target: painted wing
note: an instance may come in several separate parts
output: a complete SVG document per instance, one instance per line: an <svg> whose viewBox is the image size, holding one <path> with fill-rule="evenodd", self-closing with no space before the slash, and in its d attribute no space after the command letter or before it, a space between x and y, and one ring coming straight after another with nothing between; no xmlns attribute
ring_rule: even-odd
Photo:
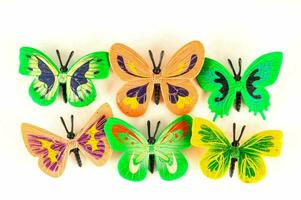
<svg viewBox="0 0 301 200"><path fill-rule="evenodd" d="M24 123L21 127L23 139L26 146L29 152L34 156L39 158L38 162L41 170L48 175L53 177L57 177L61 176L65 168L68 153L69 153L68 141L50 132L40 128L33 125Z"/></svg>
<svg viewBox="0 0 301 200"><path fill-rule="evenodd" d="M109 142L113 150L119 152L123 152L118 164L118 169L120 176L121 176L128 180L135 181L139 181L144 180L147 174L148 168L149 157L148 156L148 143L145 137L135 128L126 122L116 118L109 118L104 128L106 134Z"/></svg>
<svg viewBox="0 0 301 200"><path fill-rule="evenodd" d="M259 181L265 177L266 173L266 169L264 161L261 157L266 156L272 157L279 156L281 151L282 145L282 139L283 135L281 131L275 130L267 130L269 131L264 131L257 134L253 136L244 143L239 147L240 151L240 155L238 163L239 178L244 182L249 183L254 183Z"/></svg>
<svg viewBox="0 0 301 200"><path fill-rule="evenodd" d="M214 124L204 119L200 118L195 118L193 121L192 132L191 145L198 147L205 147L206 151L202 157L200 163L200 167L203 173L208 177L214 179L222 178L229 169L231 154L231 145L229 141L221 130Z"/></svg>
<svg viewBox="0 0 301 200"><path fill-rule="evenodd" d="M229 112L234 102L236 94L236 83L234 79L227 69L223 65L218 62L214 60L209 58L205 58L205 62L201 71L197 77L197 80L200 86L206 91L211 93L208 100L209 107L211 111L215 114L213 121L215 121L218 116L222 117L225 115L229 115Z"/></svg>
<svg viewBox="0 0 301 200"><path fill-rule="evenodd" d="M190 112L194 107L196 103L198 98L198 94L194 85L192 81L197 75L200 71L202 67L204 59L204 49L202 44L198 41L192 41L183 47L176 53L162 70L162 76L163 78L161 84L163 99L167 106L170 111L178 115L186 114Z"/></svg>
<svg viewBox="0 0 301 200"><path fill-rule="evenodd" d="M100 166L106 163L112 153L112 151L107 140L106 136L104 132L104 125L109 117L112 117L112 111L109 104L103 104L94 114L88 122L76 137L76 141L78 142L78 147L84 155L88 157L95 165Z"/></svg>
<svg viewBox="0 0 301 200"><path fill-rule="evenodd" d="M35 77L29 88L29 93L33 100L35 102L40 105L45 106L52 104L55 100L58 95L59 84L58 79L59 71L57 67L51 59L46 55L42 52L36 49L29 47L22 47L20 50L20 63L19 72L24 75L27 75Z"/></svg>
<svg viewBox="0 0 301 200"><path fill-rule="evenodd" d="M147 109L154 90L154 84L150 82L148 81L150 80L144 80L140 79L142 80L131 81L127 82L118 92L116 98L117 104L121 111L125 114L129 116L134 117L140 116L145 113Z"/></svg>
<svg viewBox="0 0 301 200"><path fill-rule="evenodd" d="M155 152L156 166L159 172L161 178L165 180L174 180L179 178L183 176L186 172L188 168L188 163L184 155L180 150L186 149L190 147L191 129L192 123L192 119L189 115L184 115L179 117L167 126L163 131L158 137L154 146Z"/></svg>
<svg viewBox="0 0 301 200"><path fill-rule="evenodd" d="M145 113L148 106L153 93L152 71L145 61L140 55L130 48L122 44L115 44L111 47L110 54L110 61L113 71L123 80L128 82L118 91L116 98L117 103L119 107L122 112L129 116L134 117L140 116Z"/></svg>
<svg viewBox="0 0 301 200"><path fill-rule="evenodd" d="M255 115L259 112L264 120L265 118L264 111L266 111L270 104L270 96L265 87L273 84L277 79L281 67L283 54L280 52L273 52L264 55L256 59L247 69L244 74L242 78L243 88L242 93L243 99L245 103L248 107L250 112L253 112Z"/></svg>
<svg viewBox="0 0 301 200"><path fill-rule="evenodd" d="M67 83L66 81L67 89L67 99L70 104L77 107L87 106L95 100L96 96L96 90L94 85L91 79L103 79L109 77L109 66L110 66L109 62L108 53L106 52L95 52L85 56L81 58L72 65L67 73Z"/></svg>

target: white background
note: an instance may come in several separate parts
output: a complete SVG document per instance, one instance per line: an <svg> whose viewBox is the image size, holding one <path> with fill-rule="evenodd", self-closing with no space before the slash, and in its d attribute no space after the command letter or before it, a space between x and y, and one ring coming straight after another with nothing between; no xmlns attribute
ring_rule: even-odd
<svg viewBox="0 0 301 200"><path fill-rule="evenodd" d="M63 1L38 1L28 0L22 1L0 0L0 82L1 86L0 111L0 199L24 198L39 199L115 199L119 198L134 199L260 199L284 198L300 199L300 169L301 165L300 152L301 138L300 125L301 29L301 2L290 0L283 1L271 0L236 1L232 0L218 1L157 1L153 0L93 1L86 0L79 3ZM147 50L151 49L158 56L161 49L166 50L165 63L178 48L192 40L199 40L203 42L207 56L215 59L228 66L225 59L232 58L235 64L238 58L242 56L244 69L256 58L264 53L277 50L284 53L283 65L277 82L268 89L271 95L271 104L266 121L249 113L245 105L239 114L233 108L229 117L217 120L217 124L231 136L233 122L237 122L239 126L247 125L245 139L256 132L267 129L279 129L284 131L284 144L281 157L265 159L267 167L267 177L257 184L250 185L242 183L235 174L231 180L228 176L216 181L209 179L202 174L198 167L198 163L202 150L193 147L185 152L189 161L189 169L186 175L177 181L167 182L161 180L158 174L149 175L143 182L135 183L124 180L118 175L117 166L119 155L115 154L105 166L98 168L83 157L83 167L79 169L71 155L63 176L56 179L46 176L38 167L36 158L30 156L25 147L21 138L20 123L27 122L35 124L59 135L66 136L58 116L63 116L69 121L70 114L75 114L75 130L79 130L84 123L102 103L107 102L112 106L115 116L128 121L146 134L146 120L151 119L154 125L159 119L166 126L175 116L170 113L163 104L157 106L152 102L146 114L138 118L130 118L121 113L115 103L115 95L123 83L112 73L108 79L95 81L98 97L89 107L76 108L64 103L61 96L52 106L41 107L32 102L28 94L28 88L33 78L18 74L19 57L19 48L23 46L31 46L42 50L57 62L55 49L61 49L64 61L72 49L76 51L73 60L93 51L103 50L107 51L114 42L122 42L132 47L149 61ZM207 101L208 95L198 88L200 99L191 115L212 119L213 115L208 108Z"/></svg>

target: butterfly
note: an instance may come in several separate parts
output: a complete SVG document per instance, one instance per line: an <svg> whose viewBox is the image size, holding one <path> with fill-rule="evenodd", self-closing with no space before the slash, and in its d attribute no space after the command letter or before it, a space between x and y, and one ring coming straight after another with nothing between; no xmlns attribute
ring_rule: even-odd
<svg viewBox="0 0 301 200"><path fill-rule="evenodd" d="M67 133L67 137L69 140L63 138L48 131L33 125L25 123L21 125L23 139L28 151L34 156L39 158L38 162L41 170L48 175L54 177L58 177L62 175L70 152L74 153L77 162L80 167L82 165L79 153L79 151L91 160L95 165L100 166L106 163L112 152L112 151L109 145L103 129L105 123L109 117L112 117L112 112L110 107L108 104L104 104L99 108L77 135L73 131L73 116L71 116L71 131L68 130L64 120L61 118L63 124Z"/></svg>
<svg viewBox="0 0 301 200"><path fill-rule="evenodd" d="M22 47L20 50L20 66L19 71L21 74L35 77L29 88L29 93L33 100L35 102L40 105L45 106L52 104L58 96L60 86L61 86L65 103L68 101L71 105L78 107L86 106L93 102L96 97L96 90L92 81L92 79L103 79L108 77L109 73L109 61L107 52L97 52L91 53L83 57L78 60L68 68L69 62L74 52L71 52L65 65L63 65L59 51L56 51L58 56L61 67L58 69L57 65L44 53L36 49L28 47Z"/></svg>
<svg viewBox="0 0 301 200"><path fill-rule="evenodd" d="M283 56L281 52L272 52L261 56L251 63L241 78L241 59L239 59L239 71L236 73L231 60L228 59L229 64L233 72L234 78L222 64L210 58L205 58L203 68L197 77L197 81L204 90L211 92L211 94L208 100L210 110L215 113L213 121L215 121L218 116L223 117L224 115L228 115L232 105L236 100L236 111L240 110L242 98L249 109L249 112L253 112L255 115L259 112L264 120L265 118L264 111L266 111L270 104L270 96L265 87L273 84L276 80L280 71Z"/></svg>
<svg viewBox="0 0 301 200"><path fill-rule="evenodd" d="M158 65L156 65L151 51L149 50L150 57L153 65L153 69L148 65L144 59L133 50L122 44L114 44L111 48L109 56L111 65L114 72L123 80L127 82L119 91L116 98L118 105L122 112L129 116L139 116L145 113L151 98L154 94L154 100L156 104L159 104L160 98L160 93L162 93L163 99L170 111L178 115L187 114L192 110L198 99L198 95L192 81L200 71L204 60L204 49L202 44L197 41L192 41L180 49L170 60L162 70L161 68L162 60L164 55L164 51L161 51L160 60Z"/></svg>
<svg viewBox="0 0 301 200"><path fill-rule="evenodd" d="M145 179L148 169L152 174L157 169L160 175L163 180L174 180L181 177L186 173L188 166L187 160L181 151L190 147L190 144L192 119L189 115L180 116L167 126L157 138L156 135L160 122L158 122L154 133L151 137L150 130L150 121L147 122L148 130L148 140L136 128L124 121L117 118L109 118L104 128L107 137L112 149L118 152L123 152L118 164L118 170L120 175L127 180L138 181Z"/></svg>
<svg viewBox="0 0 301 200"><path fill-rule="evenodd" d="M218 179L224 176L228 169L230 177L232 178L237 161L238 163L238 173L240 180L246 183L254 183L259 181L265 177L266 173L266 167L263 158L261 157L266 156L272 157L279 156L282 148L282 138L283 136L282 131L276 130L268 130L257 133L240 145L240 141L246 126L243 127L237 140L235 135L236 129L235 122L233 125L233 141L231 144L225 135L216 125L211 122L201 118L195 118L193 121L191 143L193 146L206 148L206 151L202 157L200 163L200 168L207 177L214 179Z"/></svg>

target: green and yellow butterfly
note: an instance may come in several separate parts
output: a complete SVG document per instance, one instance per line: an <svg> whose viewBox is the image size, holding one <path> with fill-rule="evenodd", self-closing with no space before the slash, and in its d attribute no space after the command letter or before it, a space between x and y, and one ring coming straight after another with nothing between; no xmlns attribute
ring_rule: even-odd
<svg viewBox="0 0 301 200"><path fill-rule="evenodd" d="M197 77L197 81L204 90L211 92L211 94L208 100L210 110L215 113L213 121L215 121L218 116L222 117L225 115L229 115L229 112L235 100L236 102L236 108L239 112L241 105L242 98L251 113L252 111L255 115L259 112L264 120L265 118L264 111L266 111L270 104L270 96L265 87L273 84L276 80L280 71L283 56L281 52L272 52L261 56L251 63L241 78L241 59L239 59L239 71L236 73L232 64L231 60L227 59L234 74L234 78L227 69L221 63L209 58L205 58L205 61L201 71Z"/></svg>
<svg viewBox="0 0 301 200"><path fill-rule="evenodd" d="M103 79L109 76L109 61L107 52L95 52L87 55L81 58L68 68L68 64L74 52L71 52L65 65L63 65L61 59L59 51L57 50L58 57L61 65L60 70L57 66L46 54L36 49L29 47L22 47L20 50L20 66L19 71L21 74L35 77L29 89L29 93L33 100L35 102L40 105L45 106L52 104L58 96L60 85L62 88L63 95L65 103L67 101L72 105L78 107L87 106L95 100L96 96L96 91L91 79Z"/></svg>
<svg viewBox="0 0 301 200"><path fill-rule="evenodd" d="M118 164L118 170L120 175L126 179L133 181L140 181L145 179L148 169L152 173L157 169L162 179L167 180L174 180L180 178L186 173L188 166L187 160L181 151L190 147L190 144L192 119L189 115L180 116L167 126L157 138L156 135L160 122L158 122L155 132L152 137L150 134L150 123L148 120L148 139L145 138L136 128L122 120L115 118L109 118L105 125L104 129L108 140L113 150L119 152L123 152Z"/></svg>
<svg viewBox="0 0 301 200"><path fill-rule="evenodd" d="M231 144L223 132L214 124L202 118L195 118L193 122L191 144L197 147L203 147L207 149L200 161L200 168L207 177L214 179L218 179L224 176L228 169L231 178L235 168L236 162L238 162L238 175L242 182L249 183L254 183L259 181L265 177L266 173L266 168L262 156L268 156L272 157L279 156L282 148L282 139L283 135L281 131L277 130L268 130L256 134L246 141L241 146L239 143L243 133L245 126L242 129L240 136L236 140L235 133L235 123L233 126L233 141Z"/></svg>

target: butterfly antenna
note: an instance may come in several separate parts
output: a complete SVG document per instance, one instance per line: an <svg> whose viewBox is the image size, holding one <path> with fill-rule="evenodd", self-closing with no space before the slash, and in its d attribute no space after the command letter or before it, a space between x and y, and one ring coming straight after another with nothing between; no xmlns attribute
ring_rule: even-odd
<svg viewBox="0 0 301 200"><path fill-rule="evenodd" d="M62 62L59 50L56 50L57 55L60 63L61 69L64 68L64 64L63 66Z"/></svg>
<svg viewBox="0 0 301 200"><path fill-rule="evenodd" d="M149 54L154 68L156 68L156 65L154 59L153 54L151 50L149 50Z"/></svg>
<svg viewBox="0 0 301 200"><path fill-rule="evenodd" d="M160 121L158 121L157 124L153 137L155 138L160 125Z"/></svg>
<svg viewBox="0 0 301 200"><path fill-rule="evenodd" d="M158 68L162 67L161 66L164 55L164 51L162 50L160 54L160 58L159 63L157 67Z"/></svg>
<svg viewBox="0 0 301 200"><path fill-rule="evenodd" d="M76 136L75 135L73 131L74 118L72 114L71 116L71 130L69 131L63 118L64 117L60 117L62 123L64 127L66 132L67 132L67 137L68 139L72 139Z"/></svg>
<svg viewBox="0 0 301 200"><path fill-rule="evenodd" d="M231 60L229 59L228 58L228 62L231 68L234 75L235 78L237 75L234 68Z"/></svg>
<svg viewBox="0 0 301 200"><path fill-rule="evenodd" d="M238 143L242 137L244 131L246 127L246 126L245 124L242 128L240 135L237 141Z"/></svg>
<svg viewBox="0 0 301 200"><path fill-rule="evenodd" d="M67 69L69 62L71 59L74 53L74 51L70 51L72 52L70 53L65 65L63 66Z"/></svg>
<svg viewBox="0 0 301 200"><path fill-rule="evenodd" d="M150 128L151 125L149 119L147 122L148 135L148 139L150 139L151 135L150 137L150 130L151 126Z"/></svg>
<svg viewBox="0 0 301 200"><path fill-rule="evenodd" d="M243 59L239 58L238 63L239 67L239 71L237 75L240 77L241 77L242 64L242 60Z"/></svg>
<svg viewBox="0 0 301 200"><path fill-rule="evenodd" d="M233 142L235 142L236 138L236 123L233 123Z"/></svg>

